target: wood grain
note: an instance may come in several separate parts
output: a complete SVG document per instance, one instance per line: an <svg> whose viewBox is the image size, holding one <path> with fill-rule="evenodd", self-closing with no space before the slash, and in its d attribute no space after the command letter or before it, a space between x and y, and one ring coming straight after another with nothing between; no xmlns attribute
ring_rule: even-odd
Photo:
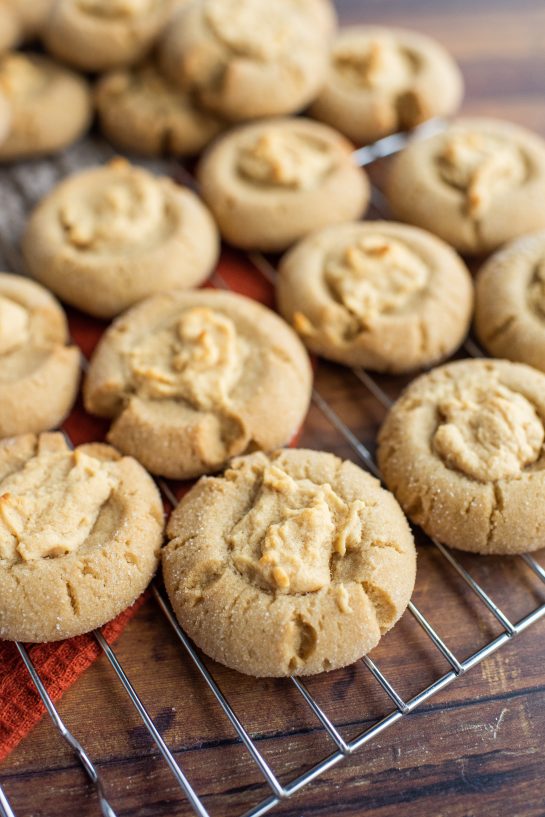
<svg viewBox="0 0 545 817"><path fill-rule="evenodd" d="M405 817L544 817L545 791L543 736L545 732L545 625L542 621L406 718L272 812L283 815L391 817L400 813ZM459 60L468 86L464 111L505 117L545 133L545 5L539 0L449 0L338 1L342 21L381 22L414 27L439 38ZM269 794L265 784L152 601L145 605L122 637L115 650L156 723L212 815L235 817ZM127 817L175 817L192 813L106 662L101 658L64 697L59 710L99 766L116 812ZM270 763L284 783L332 751L331 743L289 682L250 680L211 663L214 675ZM74 758L45 719L1 767L0 779L19 817L90 817L99 813L94 793ZM415 601L459 658L464 658L499 632L499 625L430 546L421 542ZM348 740L391 710L391 703L363 665L310 680L309 688ZM408 614L372 655L405 700L445 673L449 667ZM460 558L514 621L545 600L544 589L520 560ZM317 371L317 387L361 441L372 447L384 410L351 373L324 362ZM74 165L96 161L96 143L89 142L48 169L44 164L22 171L14 189L4 176L0 177L6 257L1 262L15 269L19 261L13 249L22 220L21 193L47 186L47 173L67 172ZM353 452L316 407L312 408L299 444L328 449L354 459ZM391 395L398 393L402 381L383 377L380 382Z"/></svg>

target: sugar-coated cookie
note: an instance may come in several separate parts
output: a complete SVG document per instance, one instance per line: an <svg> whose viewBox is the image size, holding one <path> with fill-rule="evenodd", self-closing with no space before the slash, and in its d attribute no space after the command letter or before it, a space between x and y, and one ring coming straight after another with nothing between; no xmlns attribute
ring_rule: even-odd
<svg viewBox="0 0 545 817"><path fill-rule="evenodd" d="M90 412L114 419L107 439L122 451L135 457L150 471L167 477L187 478L221 469L230 457L256 449L269 450L289 442L300 426L308 409L312 377L307 355L295 333L274 313L258 303L242 296L222 291L199 290L194 292L170 291L147 299L119 318L105 333L92 359L84 389L85 405Z"/></svg>
<svg viewBox="0 0 545 817"><path fill-rule="evenodd" d="M43 39L47 49L53 56L83 71L105 71L137 62L148 53L172 14L182 4L173 0L57 0L43 32Z"/></svg>
<svg viewBox="0 0 545 817"><path fill-rule="evenodd" d="M387 193L394 216L435 233L459 250L466 253L481 253L493 250L507 241L526 233L545 228L545 141L539 136L521 127L505 121L483 118L466 118L458 120L441 133L426 139L415 141L394 160L387 184Z"/></svg>
<svg viewBox="0 0 545 817"><path fill-rule="evenodd" d="M334 12L330 0L276 0L266 3L261 0L193 0L178 15L166 31L160 49L160 62L164 73L186 90L194 91L203 106L221 116L234 121L291 113L303 108L316 96L326 76L331 39L335 26Z"/></svg>
<svg viewBox="0 0 545 817"><path fill-rule="evenodd" d="M193 154L201 151L222 128L222 124L217 118L197 107L189 93L183 91L160 74L152 62L148 62L143 65L130 69L122 69L109 73L99 80L96 90L95 98L102 130L111 141L122 149L146 155L180 155Z"/></svg>
<svg viewBox="0 0 545 817"><path fill-rule="evenodd" d="M163 571L168 594L181 626L206 654L232 668L254 676L308 675L344 666L364 656L397 621L407 607L414 585L416 555L410 528L394 497L379 486L378 481L350 462L343 461L328 453L304 450L283 450L267 456L261 452L236 459L222 477L203 478L184 498L170 519L167 531L170 541L163 553Z"/></svg>
<svg viewBox="0 0 545 817"><path fill-rule="evenodd" d="M68 333L65 315L58 303L49 292L34 282L12 274L0 273L0 438L30 432L39 432L58 426L70 410L76 398L79 379L80 353L76 346L68 346Z"/></svg>
<svg viewBox="0 0 545 817"><path fill-rule="evenodd" d="M311 115L335 127L357 144L369 143L399 130L411 129L431 117L451 115L459 106L463 92L463 80L459 69L450 55L438 42L422 34L404 29L373 26L351 26L341 29L333 44L330 65L325 84L310 108Z"/></svg>
<svg viewBox="0 0 545 817"><path fill-rule="evenodd" d="M479 271L476 282L476 301L475 326L479 340L492 355L528 364L545 372L545 231L513 241L493 255Z"/></svg>
<svg viewBox="0 0 545 817"><path fill-rule="evenodd" d="M309 350L339 362L385 372L403 372L430 365L451 354L463 341L470 323L473 301L473 287L469 272L457 254L441 240L422 230L393 222L369 221L335 225L313 233L295 246L281 261L277 286L277 299L281 313L296 330Z"/></svg>
<svg viewBox="0 0 545 817"><path fill-rule="evenodd" d="M353 147L343 136L327 126L304 118L280 118L244 125L220 137L205 154L199 165L197 173L203 196L213 213L224 238L239 248L280 252L313 230L328 225L360 217L368 205L370 192L366 173L354 164L352 156Z"/></svg>
<svg viewBox="0 0 545 817"><path fill-rule="evenodd" d="M87 632L107 622L135 601L147 586L157 567L163 532L163 511L157 488L141 466L131 458L122 457L112 448L98 443L83 445L71 452L62 434L54 433L37 436L29 434L0 440L0 639L34 642L55 641Z"/></svg>
<svg viewBox="0 0 545 817"><path fill-rule="evenodd" d="M522 364L499 360L462 360L435 369L412 382L391 410L379 434L378 461L387 485L393 492L408 516L430 535L455 548L485 554L509 554L536 550L545 546L545 374Z"/></svg>
<svg viewBox="0 0 545 817"><path fill-rule="evenodd" d="M7 99L11 114L10 128L6 137L0 144L0 162L33 157L58 151L76 141L89 127L92 115L91 92L84 78L43 56L26 52L13 52L0 57L0 93Z"/></svg>
<svg viewBox="0 0 545 817"><path fill-rule="evenodd" d="M188 288L200 284L211 272L218 256L218 235L212 217L195 194L166 177L158 177L121 159L115 159L106 165L77 173L62 182L40 203L31 216L23 240L23 250L30 272L63 300L97 317L112 317L148 295L172 287Z"/></svg>

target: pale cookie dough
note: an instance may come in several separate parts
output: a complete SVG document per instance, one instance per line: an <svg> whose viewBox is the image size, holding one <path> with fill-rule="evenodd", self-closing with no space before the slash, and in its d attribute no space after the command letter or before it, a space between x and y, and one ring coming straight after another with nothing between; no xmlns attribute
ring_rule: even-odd
<svg viewBox="0 0 545 817"><path fill-rule="evenodd" d="M108 440L125 453L135 456L149 471L168 477L183 479L219 470L231 456L258 449L268 450L289 442L301 425L309 405L312 376L307 354L294 332L272 311L245 297L221 291L200 290L195 292L172 291L149 298L118 319L104 335L92 359L84 390L85 405L91 413L114 418Z"/></svg>
<svg viewBox="0 0 545 817"><path fill-rule="evenodd" d="M195 0L185 7L166 31L159 53L160 63L164 73L186 90L194 91L203 106L221 116L234 121L291 113L302 109L316 96L326 76L330 44L335 27L334 11L328 0L277 0L265 3L261 0Z"/></svg>
<svg viewBox="0 0 545 817"><path fill-rule="evenodd" d="M335 127L356 143L361 144L372 142L396 131L413 128L430 117L450 115L458 109L463 95L463 81L459 68L445 49L436 41L422 34L403 29L368 26L355 26L341 29L333 45L330 67L325 84L310 108L311 115Z"/></svg>
<svg viewBox="0 0 545 817"><path fill-rule="evenodd" d="M261 121L240 127L219 138L203 157L197 171L203 197L213 212L223 237L235 246L266 251L281 251L314 229L360 217L368 205L370 193L369 183L365 172L354 164L352 157L353 146L342 136L327 126L302 118L286 118Z"/></svg>
<svg viewBox="0 0 545 817"><path fill-rule="evenodd" d="M394 159L387 184L387 194L394 217L430 230L462 252L476 254L491 251L507 241L526 233L545 227L545 141L539 136L512 123L491 119L459 119L443 132L429 138L414 142Z"/></svg>
<svg viewBox="0 0 545 817"><path fill-rule="evenodd" d="M44 44L52 55L83 71L104 71L132 64L142 59L150 50L175 9L182 4L173 0L57 0L43 33Z"/></svg>
<svg viewBox="0 0 545 817"><path fill-rule="evenodd" d="M30 272L63 300L97 317L106 318L112 317L148 295L171 287L188 288L202 283L212 270L218 255L217 229L208 211L195 194L165 177L158 177L119 158L106 165L77 173L61 183L40 203L31 216L23 240L23 251Z"/></svg>
<svg viewBox="0 0 545 817"><path fill-rule="evenodd" d="M40 285L19 276L0 272L0 438L30 432L39 432L58 426L70 410L76 398L79 379L80 353L76 346L68 346L68 333L65 315L57 301Z"/></svg>
<svg viewBox="0 0 545 817"><path fill-rule="evenodd" d="M163 532L163 511L157 488L141 466L131 458L123 457L110 447L99 443L83 445L71 452L62 434L28 434L0 441L0 639L30 642L55 641L84 633L104 624L134 602L150 582L158 564Z"/></svg>
<svg viewBox="0 0 545 817"><path fill-rule="evenodd" d="M492 355L528 364L545 372L545 231L521 238L509 244L492 256L479 272L476 281L476 301L475 326L479 340Z"/></svg>
<svg viewBox="0 0 545 817"><path fill-rule="evenodd" d="M254 676L308 675L348 665L369 652L398 620L409 602L415 579L416 553L409 526L393 496L379 486L378 481L351 463L327 453L304 450L282 450L269 455L258 453L236 459L222 477L203 478L184 498L170 519L167 531L170 541L163 553L163 575L172 606L184 630L206 654L229 667Z"/></svg>
<svg viewBox="0 0 545 817"><path fill-rule="evenodd" d="M13 52L0 57L0 93L7 99L11 113L11 123L7 136L0 144L0 162L33 157L58 151L70 145L83 135L90 125L92 114L91 93L87 82L81 77L43 56L24 52Z"/></svg>
<svg viewBox="0 0 545 817"><path fill-rule="evenodd" d="M432 536L453 548L485 554L511 554L536 550L545 546L545 375L525 365L506 361L464 360L448 364L420 377L408 387L389 413L379 435L378 461L386 483L410 518Z"/></svg>
<svg viewBox="0 0 545 817"><path fill-rule="evenodd" d="M125 150L147 155L182 155L199 153L220 131L223 125L217 118L197 107L189 93L183 91L162 76L150 61L149 62L136 68L115 71L104 76L97 85L95 97L102 130L111 142Z"/></svg>
<svg viewBox="0 0 545 817"><path fill-rule="evenodd" d="M455 252L440 240L423 230L391 222L373 221L335 225L313 233L294 247L281 261L277 283L277 298L280 312L296 330L311 351L347 365L362 366L376 371L399 373L430 365L454 352L466 335L471 317L473 301L473 287L469 272Z"/></svg>

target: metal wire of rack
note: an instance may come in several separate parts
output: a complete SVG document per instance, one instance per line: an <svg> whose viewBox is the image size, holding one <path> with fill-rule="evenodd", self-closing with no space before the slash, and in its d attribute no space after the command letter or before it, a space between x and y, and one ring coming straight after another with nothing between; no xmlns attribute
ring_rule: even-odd
<svg viewBox="0 0 545 817"><path fill-rule="evenodd" d="M178 623L162 590L155 580L152 584L152 595L187 655L233 728L270 790L270 795L245 812L241 817L262 817L282 801L289 798L348 756L354 753L399 721L545 616L545 602L514 623L448 549L436 540L429 540L436 550L501 625L501 633L464 659L458 659L427 618L413 602L409 603L408 610L434 647L450 665L449 670L408 700L404 700L387 677L368 655L361 661L394 705L391 711L349 741L345 740L339 730L302 681L293 676L285 682L292 684L326 733L335 748L331 753L283 785L266 760L192 643ZM201 797L197 794L155 725L112 648L97 629L94 637L195 814L210 817ZM56 729L72 749L95 788L102 817L117 817L108 799L99 772L78 740L67 728L40 678L24 645L16 644L19 654ZM371 453L323 396L314 388L312 402L349 447L367 470L380 479L380 474ZM401 150L412 136L395 134L354 153L354 160L362 166ZM364 369L354 368L352 373L384 409L388 409L393 402L377 382ZM277 272L267 259L259 253L249 253L248 257L256 270L273 284ZM0 246L14 271L22 272L21 258L15 247L0 234ZM545 569L529 554L517 557L545 584ZM0 785L0 817L17 817L5 793ZM165 499L175 508L177 500L167 480L159 479L157 483ZM34 204L21 179L14 176L13 181L27 208ZM417 137L428 135L442 126L441 122L432 121L418 129ZM469 356L478 357L484 353L469 338L463 346ZM382 208L382 193L375 187L372 200L379 213ZM229 288L219 274L215 272L212 283L219 288ZM56 175L75 169L61 163ZM195 188L195 180L184 170L188 183Z"/></svg>

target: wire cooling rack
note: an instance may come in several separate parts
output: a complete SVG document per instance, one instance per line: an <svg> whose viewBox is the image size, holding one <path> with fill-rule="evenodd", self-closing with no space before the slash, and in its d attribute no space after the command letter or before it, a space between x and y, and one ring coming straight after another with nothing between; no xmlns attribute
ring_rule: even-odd
<svg viewBox="0 0 545 817"><path fill-rule="evenodd" d="M361 660L393 705L389 712L350 740L346 740L332 719L301 680L293 676L284 682L293 686L329 738L333 751L286 783L281 783L279 776L267 761L199 654L174 617L163 590L156 580L152 584L152 595L160 611L175 634L187 659L193 664L202 680L229 721L271 793L240 816L259 817L268 813L280 802L289 798L348 756L354 753L451 684L457 679L545 616L545 603L540 604L517 621L512 621L452 552L439 542L425 538L501 626L501 632L464 659L456 656L428 619L412 601L407 609L432 644L451 668L407 700L403 699L387 676L368 655ZM5 202L4 212L12 214L12 222L4 220L0 225L0 254L12 271L25 273L16 241L25 214L42 194L69 172L111 157L112 151L102 143L87 142L51 162L23 165L0 173L0 185ZM115 652L97 629L94 637L193 811L201 817L212 817L169 748L137 693ZM84 748L63 722L34 666L25 645L17 643L16 647L55 727L74 752L96 790L100 811L103 817L116 817L114 792L107 794L98 770ZM380 479L380 473L370 451L316 387L311 395L313 403L364 468ZM354 152L354 160L363 167L404 148L410 138L422 138L442 127L442 122L431 121L412 134L395 134ZM383 409L388 409L393 401L377 380L360 368L353 368L352 373ZM256 253L247 255L257 272L273 284L277 271L266 257ZM545 585L545 569L529 554L517 557ZM178 500L168 481L159 479L158 485L164 497L173 508ZM4 792L0 786L0 817L17 817ZM374 187L372 203L377 215L384 215L384 202L379 189ZM478 358L484 354L473 340L468 339L463 347L467 355ZM176 167L176 176L182 174L189 185L195 187L195 182L185 168ZM229 288L224 279L216 272L211 281L216 287ZM165 163L150 163L158 169L165 172Z"/></svg>

